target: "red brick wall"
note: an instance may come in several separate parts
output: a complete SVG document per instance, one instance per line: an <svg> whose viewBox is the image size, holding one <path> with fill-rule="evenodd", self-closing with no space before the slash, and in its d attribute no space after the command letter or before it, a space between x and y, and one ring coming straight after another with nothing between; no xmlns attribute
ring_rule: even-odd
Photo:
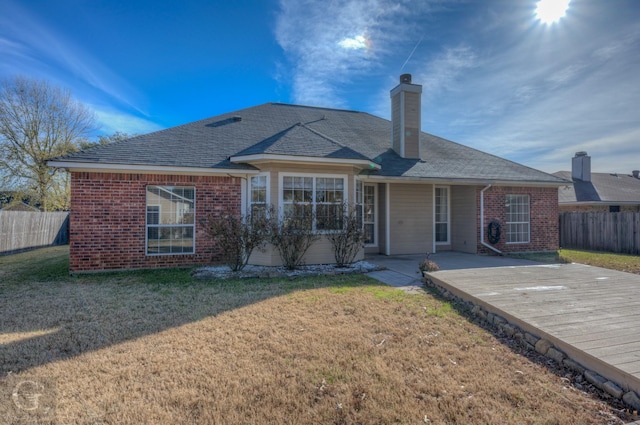
<svg viewBox="0 0 640 425"><path fill-rule="evenodd" d="M484 192L484 223L483 223L485 242L499 250L506 253L521 252L554 251L559 249L559 229L558 194L557 188L523 187L508 187L494 186ZM530 209L530 243L506 244L506 208L505 203L507 194L524 194L529 195ZM487 227L492 220L497 220L501 225L501 236L499 242L493 245L488 242ZM477 196L478 224L480 221L480 189L478 189ZM484 253L493 252L479 243L477 252ZM480 241L480 230L478 226L478 241Z"/></svg>
<svg viewBox="0 0 640 425"><path fill-rule="evenodd" d="M70 254L70 272L183 266L210 263L218 258L199 220L214 211L219 211L229 207L240 209L241 201L241 182L240 178L212 176L181 176L115 173L71 172ZM146 189L147 185L174 186L190 186L196 188L195 254L147 256L145 251Z"/></svg>

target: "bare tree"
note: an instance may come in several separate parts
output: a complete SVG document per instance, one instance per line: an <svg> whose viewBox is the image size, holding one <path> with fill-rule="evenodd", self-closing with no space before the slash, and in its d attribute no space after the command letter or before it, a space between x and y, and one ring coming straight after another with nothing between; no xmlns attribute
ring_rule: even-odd
<svg viewBox="0 0 640 425"><path fill-rule="evenodd" d="M68 181L62 170L53 169L46 164L48 159L75 151L77 142L87 135L94 127L94 115L87 107L73 98L68 90L53 86L47 82L21 77L14 77L0 82L0 179L5 186L19 188L29 193L34 201L40 203L44 210L49 210L63 207L67 200L58 199L61 193L66 197Z"/></svg>
<svg viewBox="0 0 640 425"><path fill-rule="evenodd" d="M113 143L116 143L136 136L138 134L129 134L125 132L116 131L116 132L110 135L99 135L95 141L89 141L88 139L82 140L78 142L78 146L81 150L85 150L100 146L102 146Z"/></svg>

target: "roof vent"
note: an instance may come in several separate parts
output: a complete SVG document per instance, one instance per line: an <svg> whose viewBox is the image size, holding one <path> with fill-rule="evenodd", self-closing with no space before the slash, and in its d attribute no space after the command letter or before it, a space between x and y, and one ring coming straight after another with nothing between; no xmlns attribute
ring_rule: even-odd
<svg viewBox="0 0 640 425"><path fill-rule="evenodd" d="M640 179L640 170L633 170L632 173L633 177L638 179L639 177Z"/></svg>
<svg viewBox="0 0 640 425"><path fill-rule="evenodd" d="M412 78L411 74L402 74L400 77L400 83L406 83L411 84Z"/></svg>
<svg viewBox="0 0 640 425"><path fill-rule="evenodd" d="M242 117L237 115L235 116L232 117L232 118L234 122L241 121L242 119Z"/></svg>

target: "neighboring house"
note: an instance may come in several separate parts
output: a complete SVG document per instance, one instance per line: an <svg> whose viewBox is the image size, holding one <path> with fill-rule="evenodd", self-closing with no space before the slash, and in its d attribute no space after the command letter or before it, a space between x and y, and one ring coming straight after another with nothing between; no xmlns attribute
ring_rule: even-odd
<svg viewBox="0 0 640 425"><path fill-rule="evenodd" d="M563 186L559 188L559 212L640 212L640 180L639 171L635 170L628 174L591 173L591 157L585 152L577 152L572 160L572 171L562 171L554 173L555 176L572 181L572 185Z"/></svg>
<svg viewBox="0 0 640 425"><path fill-rule="evenodd" d="M1 208L0 207L0 211L11 211L32 212L39 212L41 211L37 208L33 206L27 204L21 201L14 201L10 203L5 205Z"/></svg>
<svg viewBox="0 0 640 425"><path fill-rule="evenodd" d="M558 188L570 183L560 178L420 131L422 86L411 83L411 76L405 73L391 93L392 121L355 111L271 103L240 110L51 160L48 165L67 169L71 174L70 271L161 267L208 263L220 258L201 221L210 214L230 208L239 213L261 210L272 204L279 213L291 211L296 204L316 213L315 230L329 232L327 217L340 213L339 205L344 201L361 207L367 244L357 258L369 253L410 254L452 250L474 253L540 251L558 250ZM334 262L331 244L323 237L305 255L306 264ZM251 264L276 265L281 263L277 251L269 246L265 252L253 253ZM501 238L492 245L487 239L487 226L492 220L501 223Z"/></svg>

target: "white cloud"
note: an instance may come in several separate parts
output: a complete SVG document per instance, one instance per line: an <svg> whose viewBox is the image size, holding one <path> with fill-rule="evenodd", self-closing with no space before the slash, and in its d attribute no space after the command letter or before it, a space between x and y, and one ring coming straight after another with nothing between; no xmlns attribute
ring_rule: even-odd
<svg viewBox="0 0 640 425"><path fill-rule="evenodd" d="M339 41L338 45L346 49L352 49L354 50L359 49L363 49L367 48L367 41L365 37L361 35L351 38L345 38Z"/></svg>
<svg viewBox="0 0 640 425"><path fill-rule="evenodd" d="M456 80L477 65L477 56L470 46L461 45L453 48L447 48L441 53L432 58L422 67L423 71L416 75L418 81L422 81L423 90L431 96L435 96L443 91L456 90L459 86Z"/></svg>
<svg viewBox="0 0 640 425"><path fill-rule="evenodd" d="M392 45L399 40L415 40L415 32L411 38L407 36L417 25L408 18L421 15L428 3L402 2L387 0L335 0L329 7L325 1L281 0L275 31L276 38L292 65L293 101L297 103L338 107L349 106L341 94L341 87L355 79L368 75L374 70L382 66L383 58L394 52Z"/></svg>
<svg viewBox="0 0 640 425"><path fill-rule="evenodd" d="M116 132L123 132L131 135L136 134L143 134L164 129L160 125L140 117L118 111L92 106L96 116L96 119L101 131L105 134L112 134Z"/></svg>
<svg viewBox="0 0 640 425"><path fill-rule="evenodd" d="M10 0L4 2L5 13L0 18L0 51L2 55L13 59L14 65L4 72L46 77L49 81L55 79L65 85L72 86L75 97L86 100L97 97L107 97L110 101L145 114L136 100L141 97L140 93L132 86L102 63L98 59L38 20L24 8ZM57 75L51 74L54 69Z"/></svg>

